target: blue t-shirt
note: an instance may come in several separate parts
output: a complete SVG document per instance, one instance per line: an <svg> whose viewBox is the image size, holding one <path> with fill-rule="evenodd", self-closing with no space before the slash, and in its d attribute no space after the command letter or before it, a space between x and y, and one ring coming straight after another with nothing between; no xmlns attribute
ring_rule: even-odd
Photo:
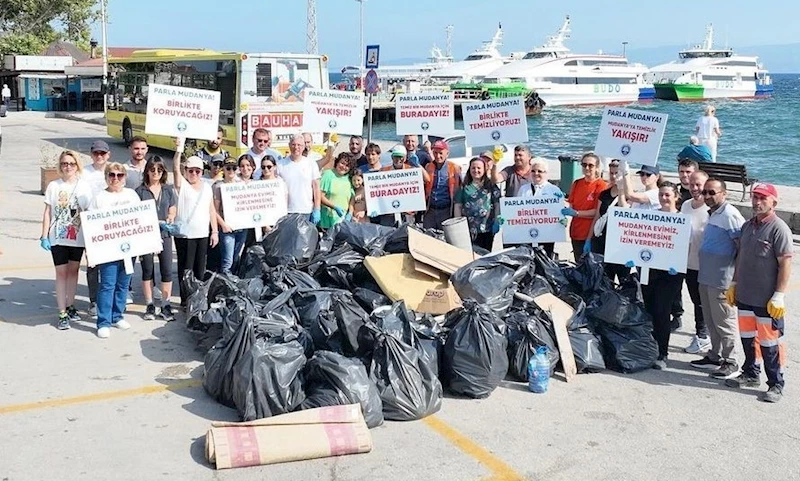
<svg viewBox="0 0 800 481"><path fill-rule="evenodd" d="M380 166L373 170L368 164L358 165L358 169L363 173L377 172L381 170L382 167Z"/></svg>
<svg viewBox="0 0 800 481"><path fill-rule="evenodd" d="M448 162L443 162L441 166L442 167L434 168L434 176L431 194L431 207L436 208L445 208L451 206L451 201L448 180L449 171L447 167Z"/></svg>
<svg viewBox="0 0 800 481"><path fill-rule="evenodd" d="M712 162L712 156L711 152L707 146L703 145L687 145L678 155L678 160L687 159L694 160L700 162Z"/></svg>
<svg viewBox="0 0 800 481"><path fill-rule="evenodd" d="M732 281L737 251L737 242L741 234L741 228L746 221L735 207L727 202L725 202L710 214L708 223L705 228L699 251L699 265L698 280L699 284L719 289L727 289Z"/></svg>

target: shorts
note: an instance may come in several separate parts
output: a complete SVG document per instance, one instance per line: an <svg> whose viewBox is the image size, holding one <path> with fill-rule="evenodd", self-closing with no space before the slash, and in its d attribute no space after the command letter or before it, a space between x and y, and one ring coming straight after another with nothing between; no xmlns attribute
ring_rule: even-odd
<svg viewBox="0 0 800 481"><path fill-rule="evenodd" d="M51 253L53 260L55 266L65 265L69 262L76 262L80 263L82 259L84 251L83 247L52 245L51 248Z"/></svg>

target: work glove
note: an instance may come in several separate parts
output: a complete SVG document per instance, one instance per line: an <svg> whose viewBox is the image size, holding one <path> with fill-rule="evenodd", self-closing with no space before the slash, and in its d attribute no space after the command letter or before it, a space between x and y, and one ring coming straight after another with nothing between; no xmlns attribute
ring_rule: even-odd
<svg viewBox="0 0 800 481"><path fill-rule="evenodd" d="M570 207L566 207L561 209L561 215L566 216L571 216L576 217L579 213L574 209Z"/></svg>
<svg viewBox="0 0 800 481"><path fill-rule="evenodd" d="M736 291L736 283L735 281L731 283L730 287L726 290L725 295L726 300L729 305L734 306L736 305L735 295Z"/></svg>
<svg viewBox="0 0 800 481"><path fill-rule="evenodd" d="M561 199L562 199L566 197L565 193L560 190L558 190L553 194L556 198Z"/></svg>
<svg viewBox="0 0 800 481"><path fill-rule="evenodd" d="M767 310L770 316L774 319L781 319L785 317L786 311L784 299L784 293L776 291L772 297L769 301L767 305Z"/></svg>
<svg viewBox="0 0 800 481"><path fill-rule="evenodd" d="M413 153L408 156L408 162L411 166L416 167L420 167L420 162L418 157L416 153Z"/></svg>
<svg viewBox="0 0 800 481"><path fill-rule="evenodd" d="M315 225L319 223L321 218L320 213L320 209L313 209L313 210L310 216L310 222L314 223Z"/></svg>
<svg viewBox="0 0 800 481"><path fill-rule="evenodd" d="M583 254L589 254L591 251L591 240L589 239L587 239L584 244L583 247L583 251L582 249Z"/></svg>
<svg viewBox="0 0 800 481"><path fill-rule="evenodd" d="M331 134L328 140L334 144L338 144L339 140L339 136L338 133L334 133L336 132L332 133Z"/></svg>
<svg viewBox="0 0 800 481"><path fill-rule="evenodd" d="M499 231L501 226L500 219L502 218L497 218L493 223L492 228L491 230L493 234L497 234Z"/></svg>
<svg viewBox="0 0 800 481"><path fill-rule="evenodd" d="M40 240L40 244L41 248L47 251L51 251L51 244L49 238L41 238Z"/></svg>
<svg viewBox="0 0 800 481"><path fill-rule="evenodd" d="M378 216L379 215L377 211L373 211L369 213L369 217L372 218L374 218Z"/></svg>
<svg viewBox="0 0 800 481"><path fill-rule="evenodd" d="M568 225L568 220L566 217L562 217L559 221L559 223L565 227Z"/></svg>
<svg viewBox="0 0 800 481"><path fill-rule="evenodd" d="M499 163L503 158L504 154L502 147L498 146L495 146L492 152L492 156L495 163Z"/></svg>
<svg viewBox="0 0 800 481"><path fill-rule="evenodd" d="M339 217L343 217L344 215L344 211L341 207L335 206L334 205L333 209Z"/></svg>
<svg viewBox="0 0 800 481"><path fill-rule="evenodd" d="M629 260L623 265L628 268L633 268L635 265L633 260Z"/></svg>
<svg viewBox="0 0 800 481"><path fill-rule="evenodd" d="M499 224L501 227L506 222L505 218L501 216L497 216L496 220L495 222Z"/></svg>
<svg viewBox="0 0 800 481"><path fill-rule="evenodd" d="M673 268L669 268L668 273L669 275L673 276L678 274L678 272Z"/></svg>
<svg viewBox="0 0 800 481"><path fill-rule="evenodd" d="M349 212L345 214L344 219L345 222L349 222L352 221L352 214Z"/></svg>

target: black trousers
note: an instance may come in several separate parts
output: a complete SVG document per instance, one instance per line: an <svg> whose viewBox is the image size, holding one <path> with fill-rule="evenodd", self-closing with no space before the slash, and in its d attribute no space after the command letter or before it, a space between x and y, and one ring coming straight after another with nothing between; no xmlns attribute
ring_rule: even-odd
<svg viewBox="0 0 800 481"><path fill-rule="evenodd" d="M646 311L653 317L653 335L658 345L659 359L665 359L668 354L670 332L671 308L676 296L680 296L682 284L685 275L680 273L672 276L666 271L651 269L648 285L642 285L642 292Z"/></svg>
<svg viewBox="0 0 800 481"><path fill-rule="evenodd" d="M604 271L607 277L614 282L618 284L622 282L623 278L625 278L630 274L631 268L625 266L620 264L604 263Z"/></svg>
<svg viewBox="0 0 800 481"><path fill-rule="evenodd" d="M480 233L476 234L473 244L487 250L491 252L494 240L495 234L491 232L487 232L485 233Z"/></svg>
<svg viewBox="0 0 800 481"><path fill-rule="evenodd" d="M97 294L99 286L99 271L97 267L87 267L86 274L89 293L89 299L91 303L96 303L97 299Z"/></svg>
<svg viewBox="0 0 800 481"><path fill-rule="evenodd" d="M685 281L687 286L688 291L694 307L694 314L696 334L698 337L708 339L709 333L703 314L699 289L698 277L699 271L688 269L686 275Z"/></svg>
<svg viewBox="0 0 800 481"><path fill-rule="evenodd" d="M206 264L209 242L209 238L190 239L175 237L175 243L180 290L181 306L185 307L190 293L188 293L183 281L184 275L187 270L193 271L195 277L202 280L206 270Z"/></svg>
<svg viewBox="0 0 800 481"><path fill-rule="evenodd" d="M172 237L166 237L162 239L162 251L158 254L160 274L160 282L172 282L172 262L173 256L172 241ZM142 281L154 281L154 254L141 255L142 275Z"/></svg>

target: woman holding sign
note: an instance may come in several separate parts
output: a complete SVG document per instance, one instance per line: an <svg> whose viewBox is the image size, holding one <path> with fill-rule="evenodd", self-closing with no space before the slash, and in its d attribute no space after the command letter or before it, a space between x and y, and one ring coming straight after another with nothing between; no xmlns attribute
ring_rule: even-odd
<svg viewBox="0 0 800 481"><path fill-rule="evenodd" d="M196 278L202 279L205 273L208 247L215 247L219 241L217 219L211 186L202 180L203 162L199 157L191 156L185 162L185 178L181 170L181 153L184 149L185 139L179 137L173 163L174 186L178 193L175 242L177 258L181 303L182 308L186 308L189 295L183 281L186 271L192 270ZM212 232L209 237L209 224Z"/></svg>
<svg viewBox="0 0 800 481"><path fill-rule="evenodd" d="M99 281L99 287L97 297L97 337L102 338L109 338L111 326L124 330L129 329L131 325L122 317L125 311L128 292L132 275L126 272L124 261L119 260L98 265ZM116 162L107 163L105 170L107 188L95 195L88 210L101 210L123 205L140 203L140 198L134 190L125 187L127 170L124 165Z"/></svg>
<svg viewBox="0 0 800 481"><path fill-rule="evenodd" d="M169 301L172 290L172 260L173 256L172 241L173 222L176 216L177 195L172 185L166 183L168 179L168 171L162 158L156 155L146 162L142 180L142 184L134 190L142 201L153 200L156 204L156 209L161 229L162 251L158 254L161 284L162 302L159 315L166 321L174 321L174 315ZM142 290L146 303L146 309L142 319L154 321L156 314L155 306L153 302L154 267L154 254L141 256L142 274Z"/></svg>
<svg viewBox="0 0 800 481"><path fill-rule="evenodd" d="M661 180L660 168L658 166L642 165L637 173L640 177L641 182L645 188L644 192L636 192L633 190L632 181L629 175L627 162L621 162L620 167L621 171L624 196L624 203L620 202L620 207L630 207L636 209L655 210L659 210L661 205L660 203L659 184Z"/></svg>
<svg viewBox="0 0 800 481"><path fill-rule="evenodd" d="M319 226L324 229L328 229L342 221L350 221L352 217L351 203L354 196L354 192L349 175L352 156L348 153L342 152L336 158L333 169L324 170L320 180L321 202L321 216Z"/></svg>
<svg viewBox="0 0 800 481"><path fill-rule="evenodd" d="M624 195L619 185L621 180L619 172L619 167L620 163L619 159L611 159L608 165L609 181L609 188L600 193L598 206L592 224L592 228L589 233L589 238L584 246L583 252L586 253L590 251L594 253L603 255L605 253L606 235L607 213L609 208L614 206L621 205L624 201ZM617 280L621 282L624 276L630 273L630 269L621 264L604 263L604 270L606 275L613 281Z"/></svg>
<svg viewBox="0 0 800 481"><path fill-rule="evenodd" d="M608 188L608 184L601 178L602 168L599 157L593 153L587 153L582 156L581 165L584 177L573 181L567 200L570 206L562 209L562 215L573 217L569 230L575 262L579 261L583 253L588 251L590 233L595 215L598 209L600 194Z"/></svg>
<svg viewBox="0 0 800 481"><path fill-rule="evenodd" d="M492 180L491 171L487 166L487 162L482 157L473 157L470 161L468 170L465 176L463 187L456 193L454 210L455 217L466 217L473 244L491 251L495 235L499 230L500 224L497 218L501 194L499 189Z"/></svg>
<svg viewBox="0 0 800 481"><path fill-rule="evenodd" d="M81 320L73 304L77 287L79 270L84 251L83 239L80 233L80 211L85 209L92 195L91 186L80 178L82 167L79 154L71 151L63 151L58 160L60 178L49 183L45 192L45 206L42 219L42 232L39 243L43 249L51 253L56 272L56 294L59 313L57 324L58 329L65 330L70 328L70 321Z"/></svg>
<svg viewBox="0 0 800 481"><path fill-rule="evenodd" d="M660 370L665 369L668 352L670 336L671 307L675 299L681 295L682 284L685 274L679 273L671 268L667 271L652 269L650 271L648 285L642 285L642 292L645 308L652 317L653 321L653 335L658 345L659 355L652 368ZM663 182L658 190L660 210L664 212L675 213L679 212L677 204L680 198L679 186L671 182ZM626 265L633 265L631 261Z"/></svg>
<svg viewBox="0 0 800 481"><path fill-rule="evenodd" d="M227 274L237 270L240 256L245 243L247 233L247 229L242 229L234 230L225 222L224 215L221 192L222 185L238 182L237 171L240 164L236 159L230 157L224 161L224 171L222 180L215 182L212 187L213 193L214 203L216 210L217 225L221 231L220 238L221 256L220 273Z"/></svg>

